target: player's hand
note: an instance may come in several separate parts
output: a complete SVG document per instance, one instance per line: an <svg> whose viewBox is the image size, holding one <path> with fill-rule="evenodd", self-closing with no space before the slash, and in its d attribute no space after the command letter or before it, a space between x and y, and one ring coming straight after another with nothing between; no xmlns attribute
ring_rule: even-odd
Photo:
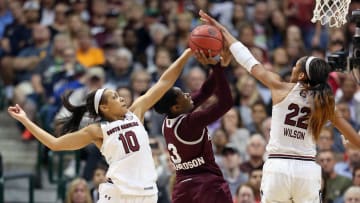
<svg viewBox="0 0 360 203"><path fill-rule="evenodd" d="M206 13L204 11L200 10L199 12L200 18L201 16L200 20L208 24L212 25L216 27L222 32L227 31L227 29L217 21Z"/></svg>
<svg viewBox="0 0 360 203"><path fill-rule="evenodd" d="M359 149L359 148L347 140L344 135L341 135L342 141L342 143L345 148L352 149Z"/></svg>
<svg viewBox="0 0 360 203"><path fill-rule="evenodd" d="M206 23L216 27L219 29L223 36L225 40L223 41L227 41L230 46L233 43L238 41L226 28L213 18L204 12L205 11L199 10L200 20Z"/></svg>
<svg viewBox="0 0 360 203"><path fill-rule="evenodd" d="M19 121L21 121L27 118L27 116L24 110L17 104L14 106L9 106L8 108L8 112L10 115L10 116Z"/></svg>
<svg viewBox="0 0 360 203"><path fill-rule="evenodd" d="M196 50L194 53L195 58L202 64L205 65L211 64L212 65L216 64L219 61L217 61L213 58L211 56L211 50L209 50L209 56L208 58L202 50Z"/></svg>
<svg viewBox="0 0 360 203"><path fill-rule="evenodd" d="M223 67L227 67L230 63L232 59L233 56L232 55L228 46L227 42L225 40L224 42L224 46L220 53L220 59L222 68Z"/></svg>

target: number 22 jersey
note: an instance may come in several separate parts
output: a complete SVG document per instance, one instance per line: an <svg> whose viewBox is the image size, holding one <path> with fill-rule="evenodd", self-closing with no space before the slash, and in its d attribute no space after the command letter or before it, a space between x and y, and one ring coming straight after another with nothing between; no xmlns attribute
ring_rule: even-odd
<svg viewBox="0 0 360 203"><path fill-rule="evenodd" d="M111 122L101 122L101 127L103 135L103 143L101 148L101 152L109 165L109 168L106 175L119 189L120 194L127 195L133 195L144 196L157 194L156 180L157 178L155 167L149 142L148 134L143 125L136 115L129 111L126 114L124 119Z"/></svg>
<svg viewBox="0 0 360 203"><path fill-rule="evenodd" d="M272 112L272 118L270 135L270 139L266 149L268 154L291 155L309 156L313 158L316 154L316 145L313 137L308 128L308 121L311 111L311 106L313 102L312 97L310 92L306 91L300 83L297 83L284 99L273 107Z"/></svg>

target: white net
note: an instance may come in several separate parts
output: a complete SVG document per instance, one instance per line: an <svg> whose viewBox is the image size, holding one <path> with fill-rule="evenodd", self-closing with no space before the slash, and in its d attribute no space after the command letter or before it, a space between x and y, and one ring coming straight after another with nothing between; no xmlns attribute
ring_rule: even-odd
<svg viewBox="0 0 360 203"><path fill-rule="evenodd" d="M319 20L320 21L322 25L329 24L330 27L340 27L346 23L347 22L346 18L351 0L316 0L316 5L313 12L313 18L310 20L314 23Z"/></svg>

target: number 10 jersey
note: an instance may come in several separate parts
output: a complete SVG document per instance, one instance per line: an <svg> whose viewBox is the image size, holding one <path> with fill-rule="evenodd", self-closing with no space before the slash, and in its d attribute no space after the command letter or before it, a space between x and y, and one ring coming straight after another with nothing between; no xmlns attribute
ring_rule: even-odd
<svg viewBox="0 0 360 203"><path fill-rule="evenodd" d="M103 135L103 143L101 148L101 152L109 165L109 168L106 175L119 189L119 195L130 195L145 196L157 194L156 180L157 178L155 167L149 142L148 134L143 125L136 115L129 111L123 120L119 120L111 122L101 122L101 127Z"/></svg>

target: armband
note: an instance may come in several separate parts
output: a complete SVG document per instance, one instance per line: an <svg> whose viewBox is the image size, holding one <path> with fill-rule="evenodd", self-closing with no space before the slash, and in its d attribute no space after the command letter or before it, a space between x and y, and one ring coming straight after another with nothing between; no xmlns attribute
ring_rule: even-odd
<svg viewBox="0 0 360 203"><path fill-rule="evenodd" d="M249 72L251 73L252 68L256 65L261 63L251 54L251 53L248 48L244 46L241 42L236 42L232 44L231 44L229 48L236 61L241 65Z"/></svg>

